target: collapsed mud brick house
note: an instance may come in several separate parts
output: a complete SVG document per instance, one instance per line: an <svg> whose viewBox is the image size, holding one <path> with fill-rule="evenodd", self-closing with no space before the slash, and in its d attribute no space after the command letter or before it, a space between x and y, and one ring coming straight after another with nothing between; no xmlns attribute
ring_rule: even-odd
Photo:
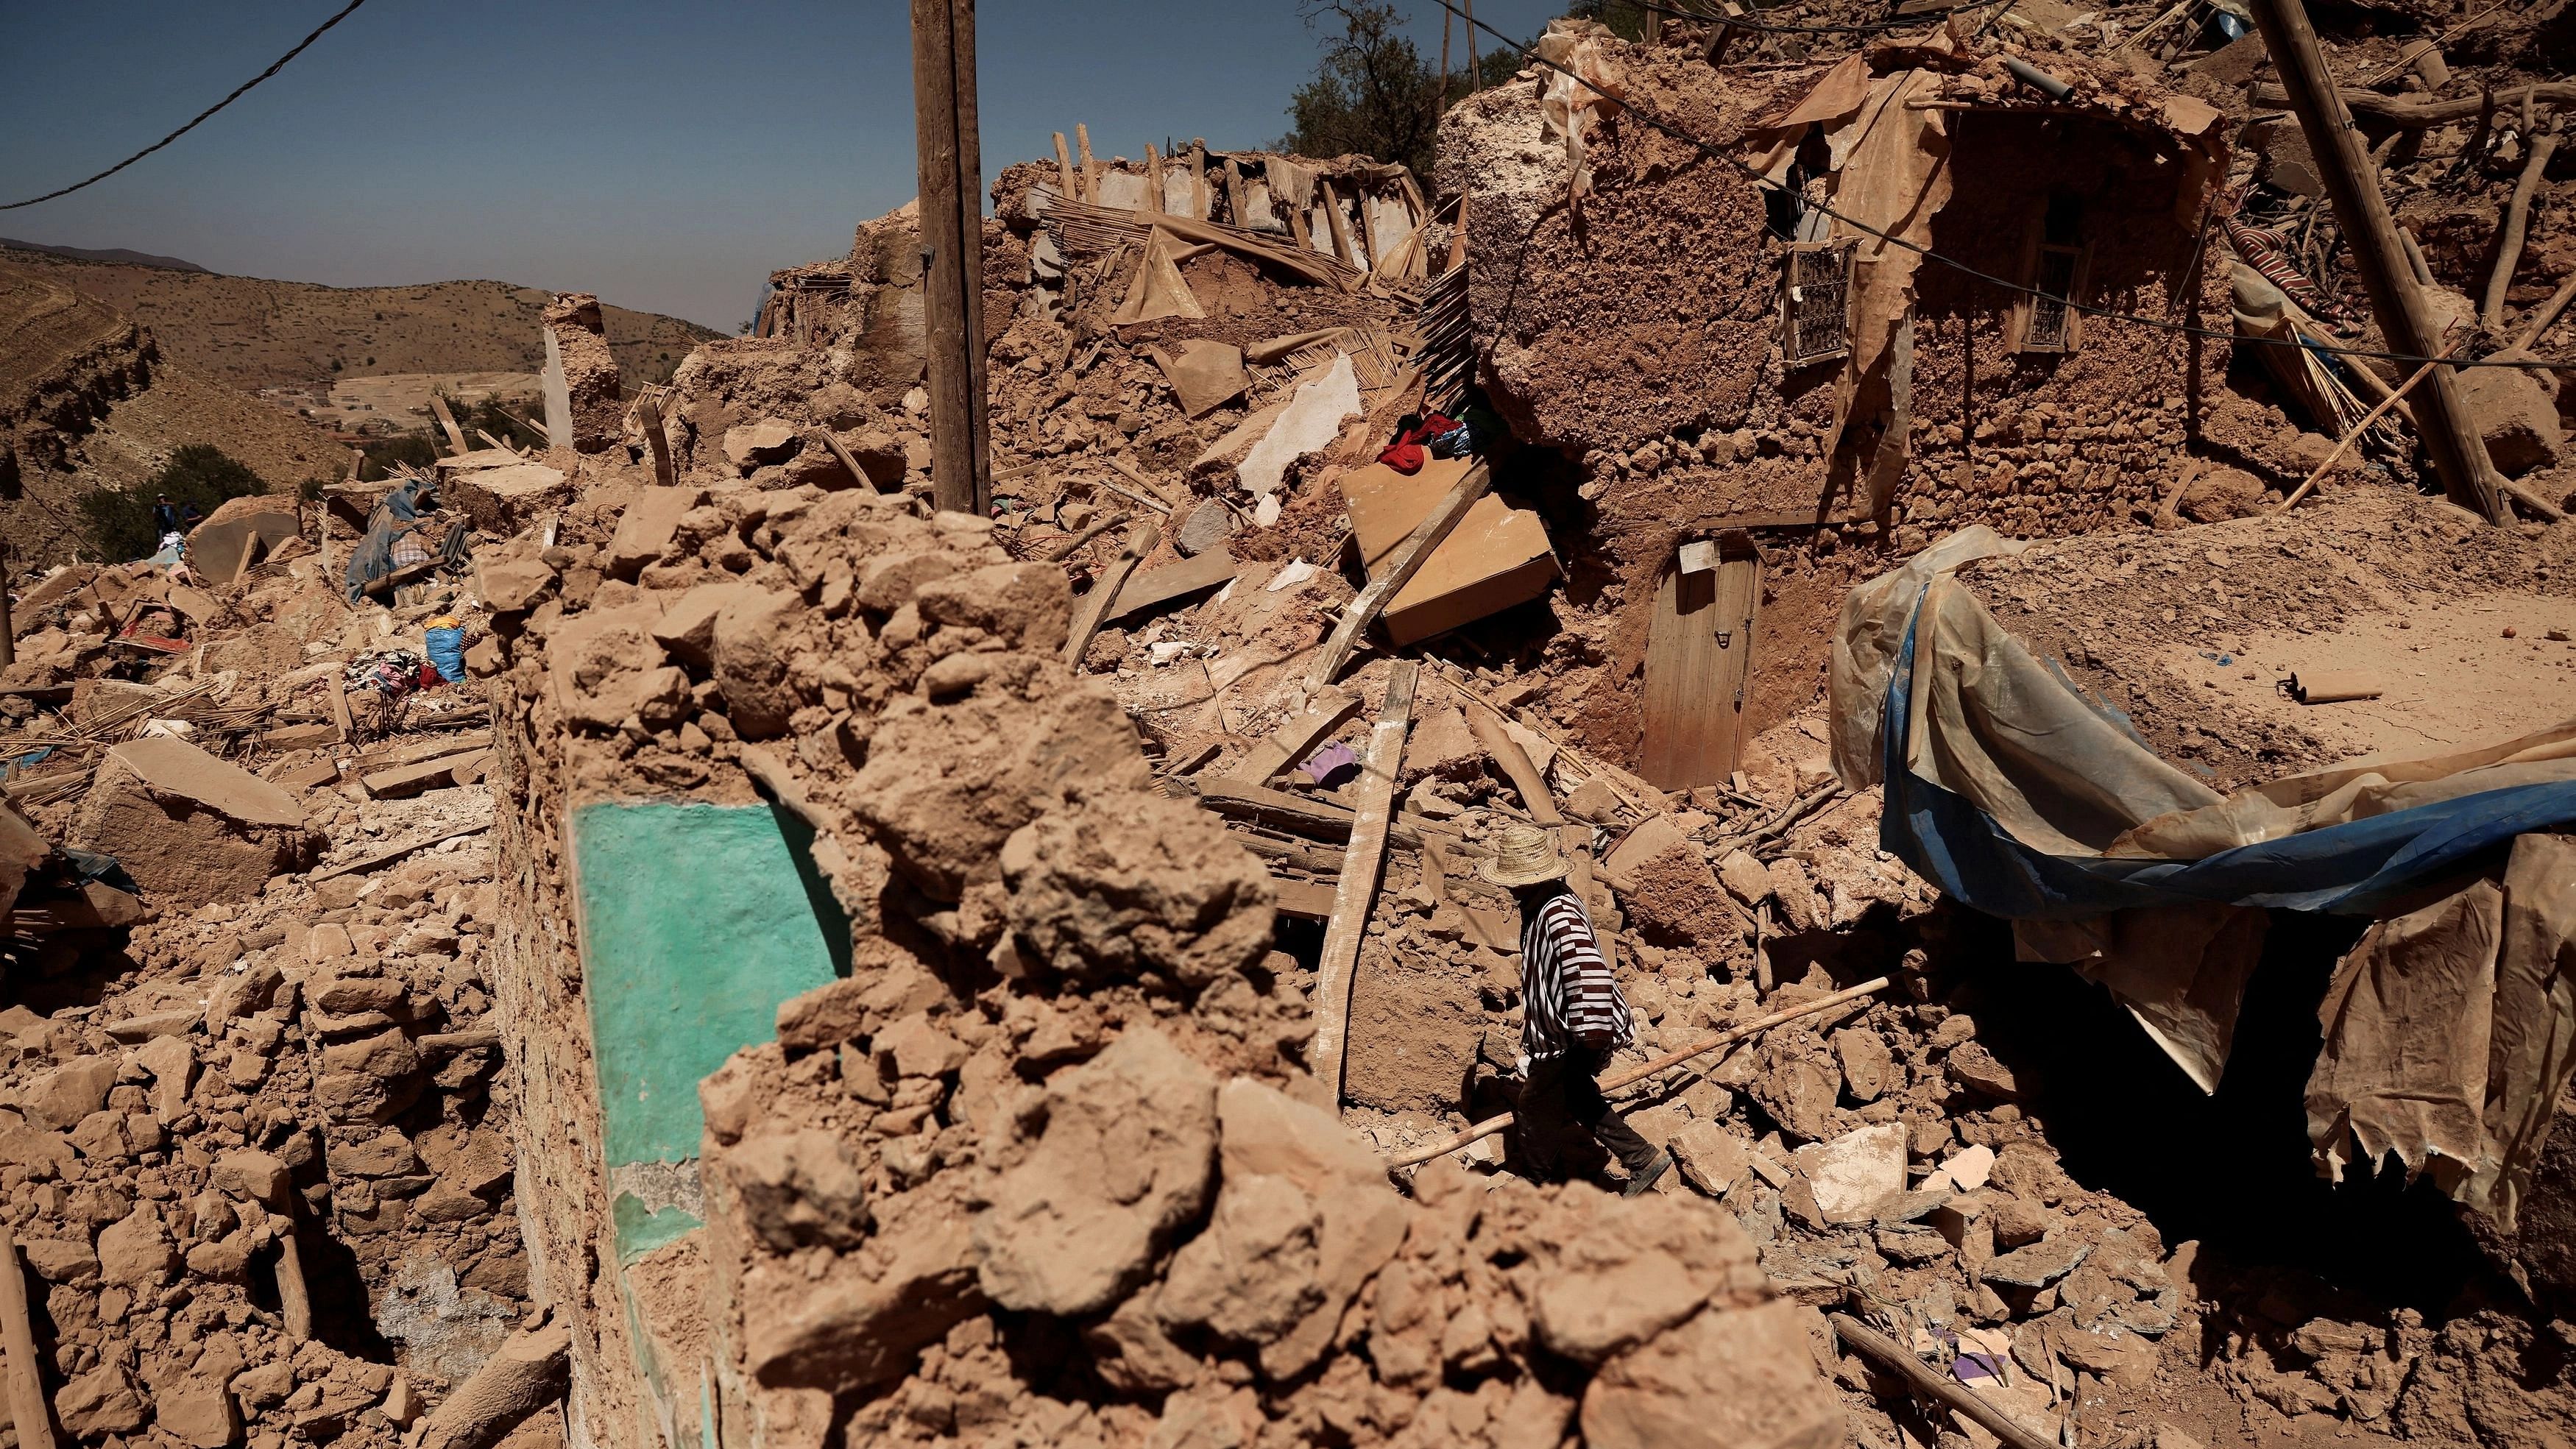
<svg viewBox="0 0 2576 1449"><path fill-rule="evenodd" d="M2484 770L2562 786L2576 551L2567 523L2501 529L2426 497L2402 405L2362 429L2376 378L2373 337L2252 56L2219 19L2018 4L1846 35L1664 24L1643 44L1571 21L1442 120L1438 172L1202 146L1103 158L1083 127L993 185L983 276L994 508L933 511L924 282L914 207L858 225L849 255L780 270L751 335L699 347L664 386L620 382L585 293L547 307L549 451L449 444L428 474L227 507L168 565L64 568L19 595L0 778L0 1157L14 1440L198 1446L1306 1445L2541 1445L2575 1432L2565 1087L2564 822L2544 811L2414 909L2348 915L2198 901L2142 930L2097 899L2045 921L1952 869L1924 792L2044 766L2102 787L2080 820L1989 789L1979 819L2067 828L2095 872L2133 800L2049 753L2078 734L2181 807L2248 811L2357 753L2512 739L2352 796L2393 807ZM1514 902L1476 870L1516 824L1554 831L1639 1028L1614 1062L1623 1109L1678 1165L1639 1197L1532 1179L1508 1113L1522 1007ZM2388 151L2406 217L2513 204L2512 107L2408 125L2459 97L2357 104L2365 124L2484 148L2439 200L2429 162ZM2558 494L2554 405L2493 367L2492 461L2536 497ZM2495 293L2530 346L2565 278L2562 200L2535 168L2531 260ZM2406 73L2457 20L2371 12L2333 42L2352 76ZM1926 596L1968 629L1895 668L1890 620ZM2501 86L2549 44L2520 28L2453 51ZM2428 281L2475 291L2458 220L2424 228ZM2381 686L2320 710L2274 686L2367 665ZM1407 412L1464 422L1410 472L1388 447ZM2023 707L2080 724L2017 751L1980 732ZM2450 1031L2390 1031L2411 1001Z"/></svg>

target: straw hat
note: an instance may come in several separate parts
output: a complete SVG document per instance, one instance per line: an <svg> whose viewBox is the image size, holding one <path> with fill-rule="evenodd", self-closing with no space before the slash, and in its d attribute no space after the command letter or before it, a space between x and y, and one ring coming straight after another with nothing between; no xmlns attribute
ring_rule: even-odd
<svg viewBox="0 0 2576 1449"><path fill-rule="evenodd" d="M1504 827L1495 840L1495 856L1476 862L1476 874L1487 882L1508 887L1522 887L1565 877L1570 865L1561 854L1554 834L1531 825L1512 824Z"/></svg>

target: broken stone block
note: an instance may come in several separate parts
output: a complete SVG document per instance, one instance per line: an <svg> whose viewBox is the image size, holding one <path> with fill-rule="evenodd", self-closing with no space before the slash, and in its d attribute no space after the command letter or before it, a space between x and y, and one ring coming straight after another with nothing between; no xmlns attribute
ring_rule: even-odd
<svg viewBox="0 0 2576 1449"><path fill-rule="evenodd" d="M498 454L500 465L443 472L448 480L442 485L441 500L464 511L480 536L507 539L525 531L544 515L570 505L576 494L570 478L562 471L541 463L518 461L510 454Z"/></svg>
<svg viewBox="0 0 2576 1449"><path fill-rule="evenodd" d="M1200 503L1193 509L1171 539L1175 548L1183 557L1194 557L1222 546L1235 528L1232 512L1221 500L1211 498Z"/></svg>
<svg viewBox="0 0 2576 1449"><path fill-rule="evenodd" d="M117 1062L103 1055L78 1058L39 1078L21 1102L28 1119L38 1127L65 1132L103 1108L119 1073Z"/></svg>
<svg viewBox="0 0 2576 1449"><path fill-rule="evenodd" d="M246 900L261 892L270 877L296 870L311 854L300 807L282 790L175 738L155 737L117 745L101 763L69 832L75 845L117 858L158 909L186 911L212 902Z"/></svg>
<svg viewBox="0 0 2576 1449"><path fill-rule="evenodd" d="M671 545L682 516L707 498L704 488L647 486L622 512L605 554L604 567L614 577L631 580L647 565L656 562Z"/></svg>
<svg viewBox="0 0 2576 1449"><path fill-rule="evenodd" d="M1876 1100L1887 1090L1896 1069L1891 1051L1884 1038L1875 1032L1860 1028L1848 1028L1834 1033L1833 1045L1844 1074L1845 1089L1854 1102L1866 1103Z"/></svg>
<svg viewBox="0 0 2576 1449"><path fill-rule="evenodd" d="M1272 893L1268 872L1204 811L1149 790L1103 791L1040 818L1002 841L999 861L1008 896L1007 922L1026 959L1047 969L1092 982L1134 980L1157 974L1196 988L1258 963L1271 942Z"/></svg>
<svg viewBox="0 0 2576 1449"><path fill-rule="evenodd" d="M765 418L756 422L729 428L723 436L722 449L726 458L738 472L746 476L761 466L785 462L802 444L794 425L774 418Z"/></svg>
<svg viewBox="0 0 2576 1449"><path fill-rule="evenodd" d="M1768 1292L1753 1243L1733 1219L1685 1197L1650 1194L1633 1200L1585 1195L1560 1197L1533 1230L1532 1242L1548 1245L1531 1305L1531 1322L1540 1343L1578 1362L1592 1365L1654 1340L1713 1301L1746 1301Z"/></svg>
<svg viewBox="0 0 2576 1449"><path fill-rule="evenodd" d="M2565 438L2554 399L2541 381L2516 367L2463 368L2455 375L2458 392L2486 445L2491 463L2509 478L2557 465Z"/></svg>
<svg viewBox="0 0 2576 1449"><path fill-rule="evenodd" d="M2010 1101L2018 1098L2020 1090L2015 1074L1980 1043L1967 1042L1953 1049L1946 1058L1945 1069L1952 1080L1972 1092L1994 1100Z"/></svg>
<svg viewBox="0 0 2576 1449"><path fill-rule="evenodd" d="M1988 1261L1980 1272L1982 1282L2033 1289L2043 1288L2072 1272L2092 1251L2091 1245L2078 1240L2072 1233L2060 1231L2031 1244L1999 1255Z"/></svg>
<svg viewBox="0 0 2576 1449"><path fill-rule="evenodd" d="M1218 1098L1223 1188L1210 1227L1176 1253L1157 1311L1168 1325L1198 1324L1262 1347L1262 1369L1276 1379L1301 1373L1325 1353L1347 1307L1365 1282L1391 1259L1406 1237L1407 1213L1375 1155L1330 1114L1247 1078L1229 1082Z"/></svg>
<svg viewBox="0 0 2576 1449"><path fill-rule="evenodd" d="M990 1207L976 1215L972 1225L978 1283L995 1304L1022 1311L1080 1314L1104 1311L1142 1279L1168 1235L1205 1209L1217 1146L1216 1082L1210 1074L1150 1027L1131 1027L1091 1062L1056 1073L1046 1084L1044 1114L1035 1139L1015 1141L1011 1165L993 1185Z"/></svg>
<svg viewBox="0 0 2576 1449"><path fill-rule="evenodd" d="M1817 1208L1828 1223L1856 1222L1872 1217L1880 1203L1902 1192L1905 1186L1906 1130L1900 1123L1887 1123L1858 1130L1798 1150L1791 1158L1813 1190Z"/></svg>
<svg viewBox="0 0 2576 1449"><path fill-rule="evenodd" d="M55 1415L66 1432L76 1439L93 1440L112 1434L131 1433L142 1428L151 1413L130 1377L120 1365L111 1362L66 1383L54 1396Z"/></svg>
<svg viewBox="0 0 2576 1449"><path fill-rule="evenodd" d="M550 363L559 364L569 403L573 447L584 453L604 453L624 440L624 396L615 360L605 337L602 313L596 296L584 292L557 294L542 313L551 347Z"/></svg>
<svg viewBox="0 0 2576 1449"><path fill-rule="evenodd" d="M556 571L537 557L502 558L496 557L476 559L476 591L496 613L523 612L534 607L548 587L555 581Z"/></svg>
<svg viewBox="0 0 2576 1449"><path fill-rule="evenodd" d="M156 1206L147 1201L100 1233L96 1246L100 1276L106 1283L139 1288L156 1288L174 1279L183 1261L179 1249L161 1221Z"/></svg>
<svg viewBox="0 0 2576 1449"><path fill-rule="evenodd" d="M617 608L588 611L558 625L546 641L548 680L555 704L569 723L604 733L616 730L631 716L649 726L675 723L689 696L686 675L664 664L660 648L648 632L660 612L647 602Z"/></svg>
<svg viewBox="0 0 2576 1449"><path fill-rule="evenodd" d="M1754 906L1768 897L1771 891L1771 879L1768 869L1750 853L1739 849L1730 852L1717 866L1718 877L1730 894L1747 907Z"/></svg>
<svg viewBox="0 0 2576 1449"><path fill-rule="evenodd" d="M1715 1121L1694 1120L1684 1125L1666 1144L1687 1181L1711 1196L1721 1196L1750 1173L1749 1148Z"/></svg>
<svg viewBox="0 0 2576 1449"><path fill-rule="evenodd" d="M850 1248L864 1240L870 1221L860 1170L847 1145L833 1132L810 1128L798 1130L775 1129L749 1135L718 1159L751 1232L774 1252L787 1253L809 1247Z"/></svg>

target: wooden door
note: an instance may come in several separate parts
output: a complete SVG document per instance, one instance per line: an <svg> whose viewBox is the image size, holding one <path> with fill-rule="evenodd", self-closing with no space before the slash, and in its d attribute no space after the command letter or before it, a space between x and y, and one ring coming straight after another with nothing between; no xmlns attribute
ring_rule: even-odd
<svg viewBox="0 0 2576 1449"><path fill-rule="evenodd" d="M1748 557L1717 560L1712 568L1669 567L1659 583L1645 657L1644 747L1640 775L1661 789L1676 790L1725 782L1739 762L1748 676L1760 596L1760 560Z"/></svg>

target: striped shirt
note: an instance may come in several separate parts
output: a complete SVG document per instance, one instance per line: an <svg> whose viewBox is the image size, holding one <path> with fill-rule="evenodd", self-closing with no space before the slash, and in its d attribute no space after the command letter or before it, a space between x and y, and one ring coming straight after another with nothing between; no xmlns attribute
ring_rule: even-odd
<svg viewBox="0 0 2576 1449"><path fill-rule="evenodd" d="M1559 1055L1578 1044L1578 1037L1589 1032L1605 1032L1613 1049L1627 1045L1635 1036L1631 1014L1599 949L1594 928L1575 893L1561 889L1525 913L1521 938L1523 1010L1522 1056L1530 1061Z"/></svg>

